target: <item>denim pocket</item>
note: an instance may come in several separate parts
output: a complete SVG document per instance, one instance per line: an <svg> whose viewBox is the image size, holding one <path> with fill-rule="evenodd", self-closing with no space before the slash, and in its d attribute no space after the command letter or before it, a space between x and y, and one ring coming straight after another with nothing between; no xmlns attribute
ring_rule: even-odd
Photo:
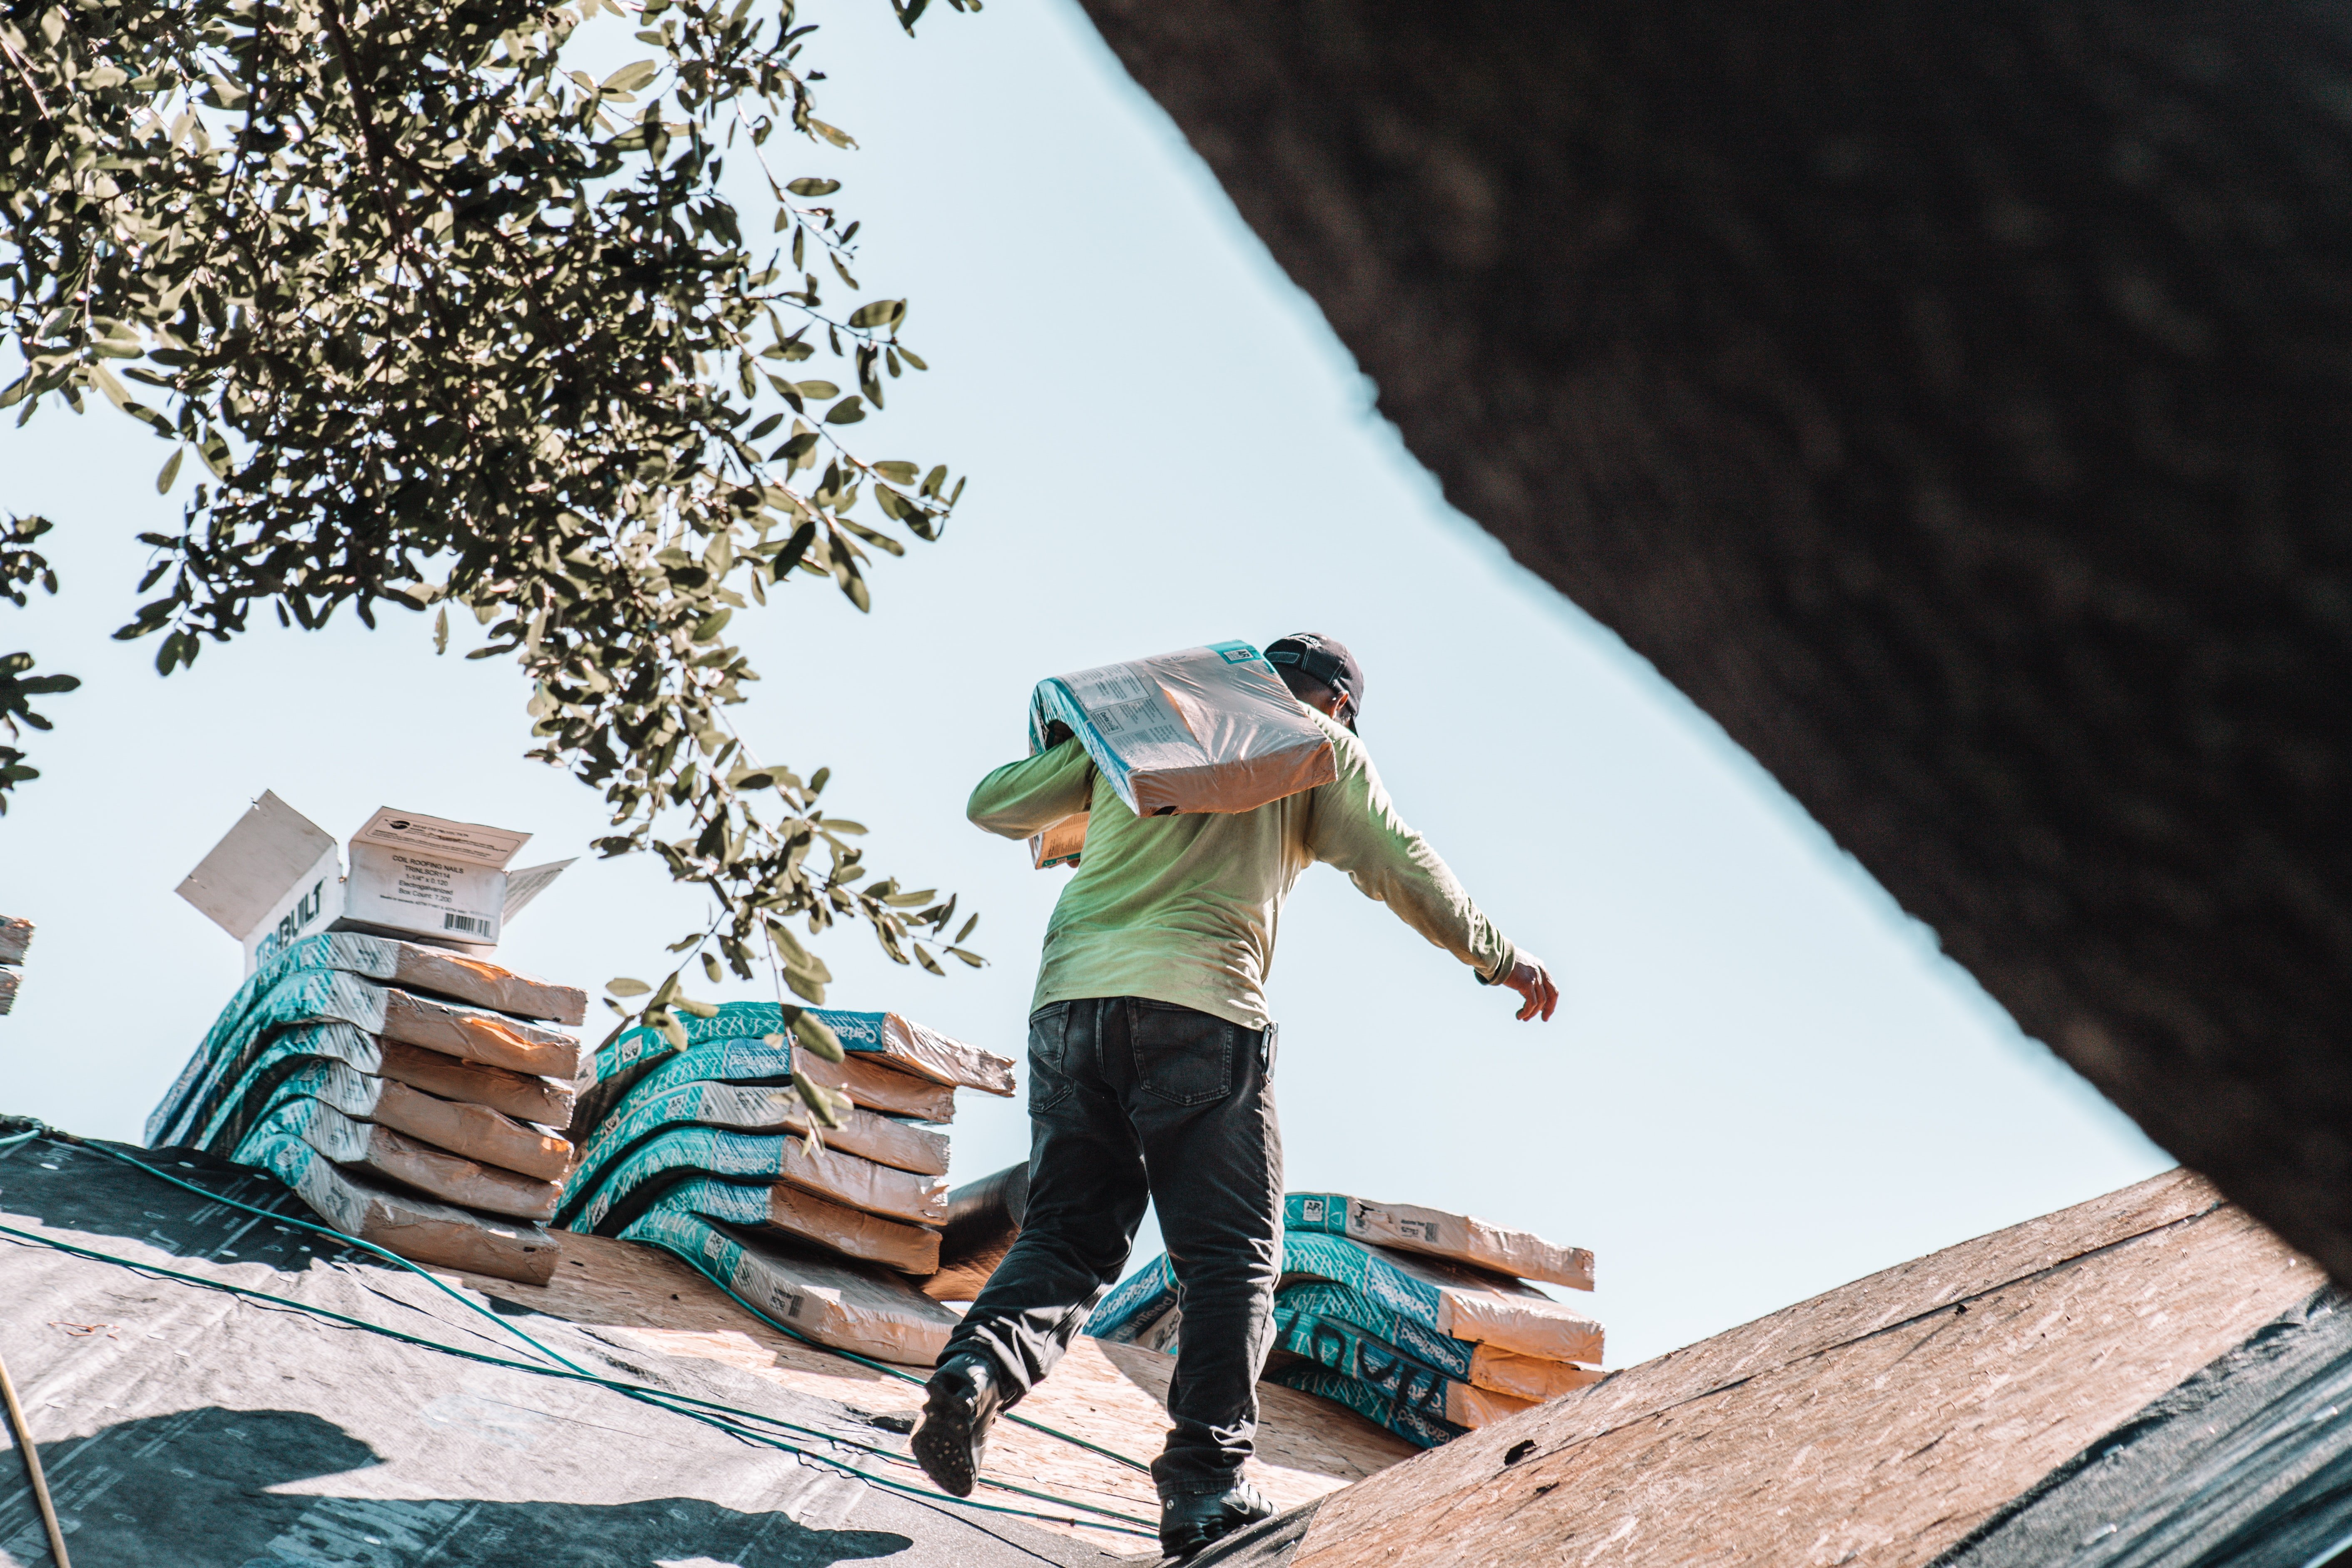
<svg viewBox="0 0 2352 1568"><path fill-rule="evenodd" d="M1061 1002L1039 1010L1030 1020L1029 1049L1030 1075L1028 1107L1032 1115L1044 1114L1068 1098L1074 1086L1068 1075L1066 1058L1070 1004Z"/></svg>
<svg viewBox="0 0 2352 1568"><path fill-rule="evenodd" d="M1129 1001L1130 1045L1139 1083L1144 1091L1163 1101L1181 1106L1195 1106L1222 1100L1231 1093L1236 1037L1244 1032L1226 1021L1191 1008L1137 998Z"/></svg>

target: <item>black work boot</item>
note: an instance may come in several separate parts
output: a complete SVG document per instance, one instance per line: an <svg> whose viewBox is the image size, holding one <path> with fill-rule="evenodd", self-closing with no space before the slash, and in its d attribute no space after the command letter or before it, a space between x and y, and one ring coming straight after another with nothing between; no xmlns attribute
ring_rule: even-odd
<svg viewBox="0 0 2352 1568"><path fill-rule="evenodd" d="M1231 1488L1221 1491L1171 1493L1161 1497L1160 1535L1162 1552L1173 1558L1189 1557L1225 1536L1273 1517L1275 1506L1248 1481L1236 1477Z"/></svg>
<svg viewBox="0 0 2352 1568"><path fill-rule="evenodd" d="M952 1496L966 1497L972 1492L980 1471L987 1431L1003 1403L994 1363L984 1355L961 1354L950 1358L929 1379L923 1418L911 1438L912 1453L932 1481Z"/></svg>

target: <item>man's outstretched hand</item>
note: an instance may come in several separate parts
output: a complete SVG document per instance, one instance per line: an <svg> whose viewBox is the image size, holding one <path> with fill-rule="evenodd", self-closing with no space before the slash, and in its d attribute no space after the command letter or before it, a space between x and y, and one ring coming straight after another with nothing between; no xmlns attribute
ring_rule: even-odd
<svg viewBox="0 0 2352 1568"><path fill-rule="evenodd" d="M1559 1001L1559 989L1541 962L1523 961L1517 963L1503 983L1524 997L1524 1004L1516 1015L1518 1020L1527 1021L1539 1016L1548 1022L1552 1016Z"/></svg>

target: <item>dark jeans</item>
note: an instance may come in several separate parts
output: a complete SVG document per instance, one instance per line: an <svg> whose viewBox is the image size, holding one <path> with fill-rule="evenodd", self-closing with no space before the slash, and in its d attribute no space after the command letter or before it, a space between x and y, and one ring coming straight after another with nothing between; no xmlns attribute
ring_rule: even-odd
<svg viewBox="0 0 2352 1568"><path fill-rule="evenodd" d="M1175 1426L1152 1471L1163 1492L1218 1491L1232 1484L1251 1451L1258 1411L1255 1386L1267 1353L1280 1249L1281 1147L1271 1082L1276 1031L1248 1029L1192 1008L1130 996L1054 1003L1031 1018L1029 1095L1034 1140L1024 1227L941 1356L986 1352L999 1366L1008 1401L1024 1394L1052 1370L1100 1295L1123 1271L1148 1200L1154 1202L1181 1292L1180 1351L1168 1404Z"/></svg>

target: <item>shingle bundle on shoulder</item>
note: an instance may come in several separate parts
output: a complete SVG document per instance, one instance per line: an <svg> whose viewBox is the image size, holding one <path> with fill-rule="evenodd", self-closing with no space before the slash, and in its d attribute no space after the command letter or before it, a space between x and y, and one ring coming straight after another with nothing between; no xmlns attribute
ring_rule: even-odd
<svg viewBox="0 0 2352 1568"><path fill-rule="evenodd" d="M1475 1219L1409 1205L1377 1204L1342 1194L1295 1193L1286 1195L1283 1269L1276 1298L1274 1350L1265 1376L1272 1382L1335 1401L1424 1447L1599 1380L1604 1332L1598 1322L1535 1289L1529 1279L1591 1290L1592 1255ZM1087 1333L1173 1352L1181 1338L1182 1317L1173 1264L1163 1255L1113 1289L1088 1321Z"/></svg>
<svg viewBox="0 0 2352 1568"><path fill-rule="evenodd" d="M192 1146L275 1172L338 1227L416 1260L541 1283L552 1273L556 1249L542 1223L553 1216L573 1152L559 1130L570 1118L585 1052L570 1029L584 1018L585 994L465 953L365 932L331 931L302 938L280 949L239 987L146 1123L149 1146Z"/></svg>
<svg viewBox="0 0 2352 1568"><path fill-rule="evenodd" d="M677 1252L773 1317L821 1342L899 1363L922 1364L935 1358L956 1318L914 1283L940 1271L940 1236L950 1218L949 1141L940 1126L952 1120L959 1088L1010 1096L1014 1086L1011 1061L936 1033L898 1015L730 1002L704 1016L680 1016L678 1037L640 1026L599 1047L586 1069L570 1131L580 1152L555 1211L556 1223L574 1230L643 1241ZM795 1074L834 1090L848 1102L837 1127L818 1126L793 1082ZM791 1044L803 1016L823 1025L843 1047L838 1064Z"/></svg>

